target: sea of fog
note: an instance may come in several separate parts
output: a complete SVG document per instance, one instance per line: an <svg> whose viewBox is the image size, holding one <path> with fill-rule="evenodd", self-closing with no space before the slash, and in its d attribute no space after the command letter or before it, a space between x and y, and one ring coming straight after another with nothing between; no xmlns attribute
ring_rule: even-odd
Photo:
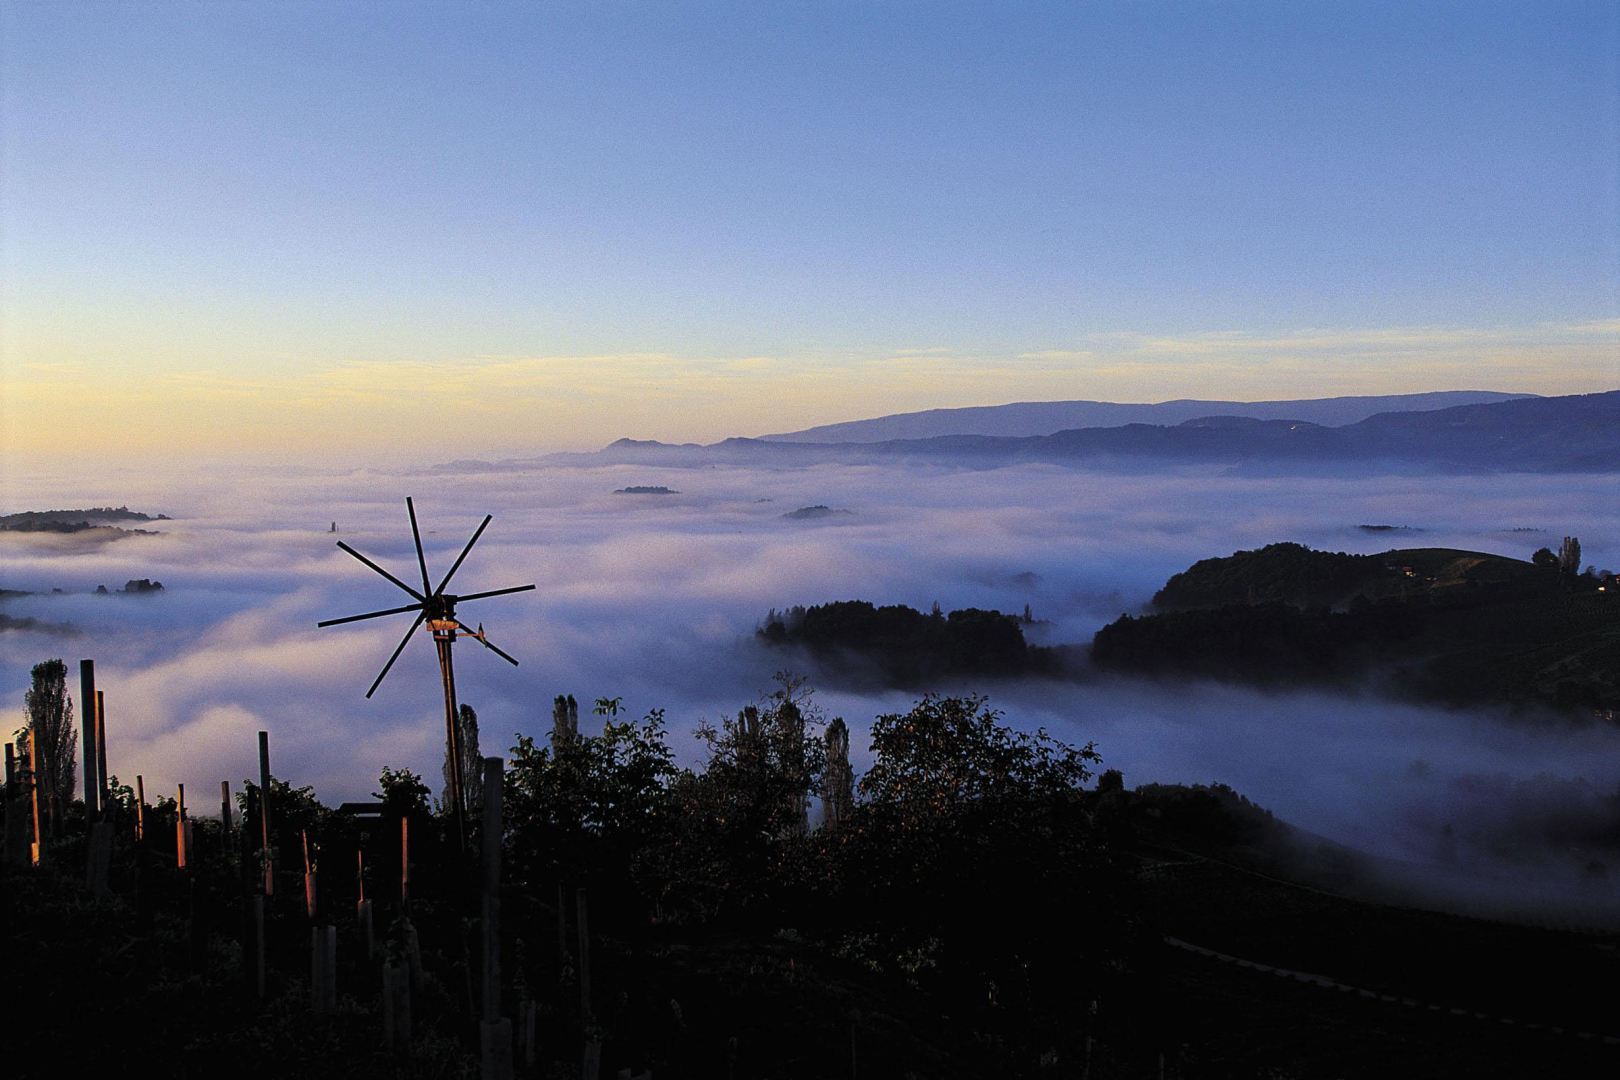
<svg viewBox="0 0 1620 1080"><path fill-rule="evenodd" d="M142 773L150 798L184 782L202 792L255 774L255 732L271 732L275 772L333 802L368 797L383 765L413 768L437 785L443 751L442 696L428 636L420 631L373 700L362 696L409 624L410 615L318 630L317 620L410 602L396 588L333 546L342 538L410 582L417 573L403 498L414 495L436 581L487 511L495 519L449 590L462 593L535 582L538 591L466 604L459 614L523 662L515 669L469 641L456 650L458 693L479 712L484 753L502 752L519 732L544 737L554 694L621 697L629 710L666 709L673 745L684 762L698 760L693 728L765 695L778 668L806 666L763 646L752 633L767 608L857 598L881 603L1033 609L1041 643L1086 642L1100 625L1143 606L1167 577L1198 559L1283 540L1358 553L1403 546L1454 546L1520 557L1578 534L1590 563L1620 564L1620 510L1613 476L1394 477L1354 480L1232 478L1214 472L1116 476L1042 464L979 471L940 466L654 469L618 465L478 473L275 470L112 473L92 484L11 474L0 511L115 505L172 516L159 534L93 544L72 536L0 534L0 587L49 593L11 601L7 614L76 627L76 635L13 630L0 637L0 693L8 732L20 724L30 665L53 656L75 661L93 657L107 701L111 769L126 781ZM1227 685L1093 678L1074 683L987 681L938 689L987 694L1015 725L1096 747L1128 782L1225 782L1296 825L1382 855L1427 862L1443 843L1481 860L1554 821L1613 812L1620 775L1620 733L1611 726L1389 703L1367 695L1259 692ZM848 721L858 770L871 717L909 707L912 693L858 693L821 685L821 708ZM161 597L92 596L140 577L163 582ZM786 520L784 513L817 503L850 512L816 520ZM679 495L614 494L627 485L668 485ZM1359 524L1403 525L1422 532L1366 532Z"/></svg>

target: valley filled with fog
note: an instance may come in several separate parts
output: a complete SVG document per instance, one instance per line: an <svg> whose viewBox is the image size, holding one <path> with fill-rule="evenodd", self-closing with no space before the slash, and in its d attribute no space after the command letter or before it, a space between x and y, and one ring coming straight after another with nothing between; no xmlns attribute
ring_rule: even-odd
<svg viewBox="0 0 1620 1080"><path fill-rule="evenodd" d="M438 672L421 631L371 701L362 696L411 621L408 615L319 630L316 621L404 603L398 590L333 546L341 538L409 582L415 574L404 496L414 495L436 581L487 512L496 518L448 590L457 594L535 582L537 591L469 603L458 614L523 663L514 669L468 640L457 651L457 691L478 713L484 754L504 752L517 732L544 738L553 696L620 697L631 713L667 709L671 742L683 763L697 760L696 726L769 693L778 668L809 673L824 714L847 719L858 772L872 716L909 708L915 692L851 689L753 634L768 608L836 600L1033 612L1032 643L1086 643L1105 622L1141 610L1165 579L1199 559L1284 540L1353 553L1442 545L1519 557L1577 534L1589 563L1620 563L1620 518L1612 476L1409 476L1353 480L1231 478L1214 471L1125 476L1034 464L979 471L944 465L666 468L609 465L479 473L283 470L107 475L93 484L11 475L7 511L119 504L172 517L156 533L109 540L66 534L0 534L0 588L32 593L6 601L5 614L38 623L0 637L0 690L8 732L20 725L30 665L46 658L94 658L107 701L111 770L126 782L143 773L149 797L253 774L256 730L270 730L275 773L334 802L368 797L383 765L413 768L438 788L444 729ZM1389 703L1369 693L1263 692L1232 685L1141 680L1080 671L1072 678L952 683L939 693L983 693L1016 724L1096 747L1129 784L1225 782L1294 825L1383 856L1426 863L1441 856L1488 879L1544 867L1577 873L1573 840L1619 814L1620 730L1600 722ZM164 583L160 596L93 595L143 577ZM793 520L783 515L817 505L848 512ZM616 494L634 486L674 488L675 494ZM1363 531L1362 524L1400 525L1413 531Z"/></svg>

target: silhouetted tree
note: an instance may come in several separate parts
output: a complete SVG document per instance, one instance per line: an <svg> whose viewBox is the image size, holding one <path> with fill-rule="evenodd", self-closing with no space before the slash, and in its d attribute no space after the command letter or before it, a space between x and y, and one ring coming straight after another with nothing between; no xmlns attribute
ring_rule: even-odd
<svg viewBox="0 0 1620 1080"><path fill-rule="evenodd" d="M408 769L395 770L389 767L384 767L379 779L380 792L373 792L373 797L381 800L389 815L412 816L424 813L429 809L430 789L418 774Z"/></svg>
<svg viewBox="0 0 1620 1080"><path fill-rule="evenodd" d="M1580 572L1581 546L1578 538L1573 536L1565 536L1562 541L1558 555L1558 563L1560 571L1566 578L1574 579Z"/></svg>
<svg viewBox="0 0 1620 1080"><path fill-rule="evenodd" d="M518 872L533 879L565 877L575 882L606 879L617 887L628 882L636 852L651 845L669 801L668 785L677 771L665 739L663 710L651 710L641 721L619 720L619 699L600 699L595 713L605 719L601 735L554 739L551 749L539 747L531 737L521 735L512 750L503 799Z"/></svg>
<svg viewBox="0 0 1620 1080"><path fill-rule="evenodd" d="M1547 547L1543 547L1534 552L1531 558L1532 565L1552 569L1558 568L1559 564L1558 556Z"/></svg>
<svg viewBox="0 0 1620 1080"><path fill-rule="evenodd" d="M849 731L842 718L836 718L829 723L824 736L825 758L822 777L823 827L835 831L849 816L854 807L853 770L849 762Z"/></svg>
<svg viewBox="0 0 1620 1080"><path fill-rule="evenodd" d="M953 998L949 1011L974 1009L987 999L1026 1010L1071 1008L1082 995L1077 975L1128 940L1117 893L1124 878L1113 865L1108 830L1093 819L1094 795L1084 788L1100 758L1091 745L1069 746L1041 731L1026 733L1008 727L982 697L924 697L910 711L879 716L871 727L872 764L859 783L862 799L835 838L837 911L857 913L864 933L899 970Z"/></svg>
<svg viewBox="0 0 1620 1080"><path fill-rule="evenodd" d="M994 801L1072 797L1091 776L1091 766L1101 761L1092 744L1077 748L1055 741L1043 729L1032 735L1001 725L999 712L989 708L983 697L954 698L928 695L908 713L878 716L871 731L874 762L860 783L860 791L874 809L892 815L903 828L921 833L946 828L961 814Z"/></svg>
<svg viewBox="0 0 1620 1080"><path fill-rule="evenodd" d="M819 786L826 751L821 737L810 729L820 721L803 678L781 671L776 676L779 687L763 701L722 718L718 726L703 722L696 734L708 747L708 761L701 772L683 771L672 785L672 835L657 873L666 886L662 900L668 910L705 918L725 909L745 909L767 898L781 883L782 861L806 835L808 798Z"/></svg>
<svg viewBox="0 0 1620 1080"><path fill-rule="evenodd" d="M553 728L551 738L554 748L578 737L578 707L573 695L559 695L554 699L553 716Z"/></svg>
<svg viewBox="0 0 1620 1080"><path fill-rule="evenodd" d="M752 805L747 816L771 837L802 836L806 830L808 799L822 770L824 750L820 740L807 734L807 710L813 710L810 692L803 677L787 672L778 672L775 677L779 685L762 704L744 707L734 718L724 718L718 728L703 722L696 735L709 745L710 755L704 776L714 776Z"/></svg>
<svg viewBox="0 0 1620 1080"><path fill-rule="evenodd" d="M15 737L22 760L27 761L32 741L38 739L38 774L36 778L42 799L49 807L52 821L59 826L65 804L72 799L75 778L78 734L73 722L73 704L66 692L67 667L61 659L52 659L32 667L30 689L25 692L27 722Z"/></svg>
<svg viewBox="0 0 1620 1080"><path fill-rule="evenodd" d="M759 635L773 644L798 644L834 663L851 653L870 661L892 685L918 685L940 675L967 672L1002 674L1038 668L1051 661L1047 655L1026 645L1017 616L969 608L943 613L936 606L929 615L902 605L877 606L865 601L841 601L801 609L798 618L768 620Z"/></svg>

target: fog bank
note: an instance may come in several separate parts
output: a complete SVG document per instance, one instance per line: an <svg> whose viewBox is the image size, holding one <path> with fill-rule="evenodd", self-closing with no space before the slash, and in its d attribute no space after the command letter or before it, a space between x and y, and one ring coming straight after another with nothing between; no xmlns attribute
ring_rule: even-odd
<svg viewBox="0 0 1620 1080"><path fill-rule="evenodd" d="M8 732L18 726L31 663L93 656L107 696L111 769L125 780L142 773L150 795L254 774L254 731L270 730L276 772L331 802L368 796L383 765L412 767L438 784L443 725L436 667L425 634L411 643L373 700L362 696L409 623L409 615L317 631L317 620L406 603L394 587L333 546L342 538L410 582L416 571L403 497L415 496L435 581L486 512L496 519L456 577L455 593L535 582L536 592L466 604L459 615L523 662L514 669L469 641L457 649L457 690L479 713L486 754L506 749L517 732L544 735L552 695L621 696L632 711L666 708L677 754L695 760L695 725L758 698L787 660L751 636L767 607L856 598L882 603L1034 609L1039 643L1085 642L1100 625L1142 606L1168 576L1198 559L1283 540L1361 553L1401 546L1453 546L1519 556L1579 534L1589 563L1618 564L1614 477L1397 477L1369 480L1251 479L1188 471L1162 477L1103 475L1044 465L969 472L944 466L660 469L608 466L462 475L258 469L231 473L111 474L91 487L48 476L10 476L3 511L111 504L173 516L160 534L82 546L33 535L0 535L0 587L47 593L8 601L5 613L78 628L72 639L24 629L0 636L0 699ZM1558 843L1528 840L1547 805L1583 821L1599 813L1620 782L1620 737L1612 728L1393 704L1365 697L1111 679L942 686L940 690L986 692L1015 724L1096 745L1129 782L1225 782L1299 826L1385 856L1530 865ZM863 732L875 714L908 708L914 696L820 687L821 705L850 722L857 770L865 763ZM163 581L161 597L94 596L137 577ZM819 503L852 513L792 521L784 513ZM668 485L677 496L614 494L632 485ZM1359 524L1407 525L1413 532L1364 532Z"/></svg>

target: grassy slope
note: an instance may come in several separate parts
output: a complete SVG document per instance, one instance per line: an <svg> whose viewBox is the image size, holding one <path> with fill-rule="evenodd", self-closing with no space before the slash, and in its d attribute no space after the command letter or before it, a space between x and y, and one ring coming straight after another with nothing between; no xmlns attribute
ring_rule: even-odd
<svg viewBox="0 0 1620 1080"><path fill-rule="evenodd" d="M1252 962L1330 977L1357 990L1333 989L1168 948L1157 980L1163 1000L1169 1076L1444 1076L1605 1075L1620 1067L1620 1047L1527 1027L1532 1023L1620 1036L1608 993L1593 993L1591 987L1612 987L1620 976L1620 935L1538 929L1360 900L1292 880L1266 852L1292 830L1230 800L1225 814L1135 819L1134 848L1141 862L1144 894L1155 921L1166 935ZM1293 869L1317 881L1338 871L1336 852L1323 852L1328 865L1310 866L1309 852ZM1165 806L1181 792L1163 788L1149 798ZM1225 828L1203 827L1213 818L1224 818Z"/></svg>

